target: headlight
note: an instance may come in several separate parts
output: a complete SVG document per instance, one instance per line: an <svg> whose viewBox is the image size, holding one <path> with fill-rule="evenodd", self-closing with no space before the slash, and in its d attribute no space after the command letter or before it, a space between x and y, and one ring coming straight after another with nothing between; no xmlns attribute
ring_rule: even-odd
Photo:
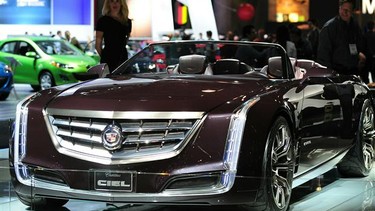
<svg viewBox="0 0 375 211"><path fill-rule="evenodd" d="M12 68L8 65L6 65L4 66L5 72L6 73L12 72Z"/></svg>
<svg viewBox="0 0 375 211"><path fill-rule="evenodd" d="M230 126L229 127L226 145L224 153L224 165L227 170L221 179L221 182L224 186L229 187L233 185L235 179L240 149L241 144L247 117L247 112L254 104L258 102L260 98L256 97L251 99L245 103L235 110L231 118Z"/></svg>
<svg viewBox="0 0 375 211"><path fill-rule="evenodd" d="M33 101L36 97L41 94L37 93L30 96L18 103L16 111L16 116L15 123L12 136L14 141L14 147L13 151L14 155L14 166L18 181L28 184L29 180L29 174L28 170L26 166L22 164L22 160L26 154L27 135L28 117L28 107L29 103Z"/></svg>
<svg viewBox="0 0 375 211"><path fill-rule="evenodd" d="M52 60L51 64L56 67L58 68L65 69L73 69L76 67L73 65L69 64L65 64L53 61Z"/></svg>

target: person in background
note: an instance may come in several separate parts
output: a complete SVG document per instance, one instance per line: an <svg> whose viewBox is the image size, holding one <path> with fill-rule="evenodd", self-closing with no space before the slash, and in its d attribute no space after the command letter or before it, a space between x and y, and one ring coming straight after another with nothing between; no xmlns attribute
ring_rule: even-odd
<svg viewBox="0 0 375 211"><path fill-rule="evenodd" d="M234 40L235 33L234 35L233 31L229 30L230 31L227 31L225 38L225 40Z"/></svg>
<svg viewBox="0 0 375 211"><path fill-rule="evenodd" d="M252 41L257 42L266 42L266 38L265 40L266 33L265 29L261 28L259 29L258 29L256 38Z"/></svg>
<svg viewBox="0 0 375 211"><path fill-rule="evenodd" d="M205 51L205 55L206 55L210 63L211 62L215 62L216 58L215 60L216 49L216 45L212 44L207 44L206 47ZM206 36L208 41L213 41L214 39L212 37L212 31L208 30L207 32L206 30Z"/></svg>
<svg viewBox="0 0 375 211"><path fill-rule="evenodd" d="M206 34L207 40L214 40L212 37L212 31L208 30L207 32L206 30Z"/></svg>
<svg viewBox="0 0 375 211"><path fill-rule="evenodd" d="M128 55L126 45L130 36L132 29L132 21L128 18L129 12L128 6L125 0L105 0L103 5L102 12L102 16L98 20L96 26L96 34L95 47L101 59L100 60L101 63L107 63L109 69L111 73L122 63L128 59Z"/></svg>
<svg viewBox="0 0 375 211"><path fill-rule="evenodd" d="M371 79L374 84L375 80L375 34L374 21L369 21L366 25L367 30L364 35L365 45L365 51L364 51L366 58L365 66L364 67L361 71L361 75L360 75L363 81L367 84L370 82L369 73L371 73Z"/></svg>
<svg viewBox="0 0 375 211"><path fill-rule="evenodd" d="M65 39L68 41L80 50L83 51L83 49L76 37L72 36L71 35L70 31L65 31Z"/></svg>
<svg viewBox="0 0 375 211"><path fill-rule="evenodd" d="M62 31L58 30L56 34L55 38L63 40L65 40L65 39L62 34Z"/></svg>
<svg viewBox="0 0 375 211"><path fill-rule="evenodd" d="M312 49L313 50L312 55L312 59L315 60L316 60L317 51L319 43L319 38L320 30L318 26L318 23L316 19L310 19L308 20L309 30L307 36L308 41L311 43Z"/></svg>
<svg viewBox="0 0 375 211"><path fill-rule="evenodd" d="M294 43L297 51L297 59L309 59L311 60L313 56L313 50L310 42L304 37L303 37L301 29L295 27L291 29L290 34L291 41Z"/></svg>
<svg viewBox="0 0 375 211"><path fill-rule="evenodd" d="M198 38L196 40L200 41L205 40L203 38L203 34L201 31L198 35Z"/></svg>
<svg viewBox="0 0 375 211"><path fill-rule="evenodd" d="M236 51L234 58L235 58L251 66L255 65L261 56L261 53L256 49L252 46L239 46L237 50ZM252 41L256 38L257 34L257 32L254 26L250 24L249 25L245 25L242 29L242 36L241 41Z"/></svg>
<svg viewBox="0 0 375 211"><path fill-rule="evenodd" d="M281 45L286 51L289 57L296 58L297 58L297 50L295 45L290 39L290 34L288 26L284 25L282 25L278 27L276 31L276 38L275 42Z"/></svg>
<svg viewBox="0 0 375 211"><path fill-rule="evenodd" d="M347 75L351 74L356 75L360 75L360 68L364 63L366 59L363 53L364 49L363 36L361 29L358 23L353 19L352 15L355 4L355 0L339 0L339 14L325 23L320 33L317 54L317 62L334 70L338 73Z"/></svg>

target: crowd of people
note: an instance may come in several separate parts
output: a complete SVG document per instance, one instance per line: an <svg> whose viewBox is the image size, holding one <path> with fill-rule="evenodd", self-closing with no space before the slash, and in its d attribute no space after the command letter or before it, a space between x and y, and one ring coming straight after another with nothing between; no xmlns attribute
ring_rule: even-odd
<svg viewBox="0 0 375 211"><path fill-rule="evenodd" d="M259 42L270 42L277 43L283 46L289 56L298 59L310 59L336 71L340 74L347 74L358 75L366 83L375 82L375 34L374 21L369 21L365 26L360 27L358 23L353 17L354 8L356 4L354 0L339 0L339 7L338 14L327 22L320 28L316 20L312 19L308 20L308 30L303 30L293 24L285 24L281 25L277 28L275 33L267 34L263 28L257 29L252 25L247 25L244 27L241 35L237 35L232 31L228 31L222 39L229 40L243 40ZM201 32L199 39L204 39ZM207 35L206 40L211 39Z"/></svg>

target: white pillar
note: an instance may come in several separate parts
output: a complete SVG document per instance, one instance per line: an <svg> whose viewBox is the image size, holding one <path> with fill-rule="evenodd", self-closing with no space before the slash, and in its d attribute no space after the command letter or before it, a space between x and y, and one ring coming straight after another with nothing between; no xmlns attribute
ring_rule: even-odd
<svg viewBox="0 0 375 211"><path fill-rule="evenodd" d="M171 0L153 0L152 3L152 39L156 41L157 40L161 40L162 35L164 34L168 34L173 33L174 29L173 9Z"/></svg>
<svg viewBox="0 0 375 211"><path fill-rule="evenodd" d="M198 34L201 32L204 36L205 39L205 32L209 30L212 31L213 35L213 39L218 40L218 34L216 22L214 14L213 6L212 5L211 0L177 0L187 6L188 6L189 15L194 35L194 37L198 37Z"/></svg>

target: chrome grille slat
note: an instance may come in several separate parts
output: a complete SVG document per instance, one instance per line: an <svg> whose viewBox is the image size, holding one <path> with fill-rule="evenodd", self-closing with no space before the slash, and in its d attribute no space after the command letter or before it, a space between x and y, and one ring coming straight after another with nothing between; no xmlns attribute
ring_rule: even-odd
<svg viewBox="0 0 375 211"><path fill-rule="evenodd" d="M72 121L69 119L54 119L52 123L52 124L56 126L67 127L73 127L82 128L90 130L94 130L103 131L107 125L106 123L96 122L92 122L76 121L77 120Z"/></svg>
<svg viewBox="0 0 375 211"><path fill-rule="evenodd" d="M57 135L61 137L64 137L68 139L70 138L71 139L81 140L87 142L91 142L99 144L103 143L102 142L101 137L100 135L96 135L88 133L83 133L73 132L61 129L57 131L56 134Z"/></svg>
<svg viewBox="0 0 375 211"><path fill-rule="evenodd" d="M46 116L50 125L51 133L54 137L56 147L61 149L64 154L67 152L74 157L78 157L85 160L92 160L96 157L102 157L102 161L98 158L95 162L102 163L113 163L140 162L137 160L153 160L173 156L179 151L181 147L186 145L186 143L198 126L200 122L200 118L195 117L193 120L188 114L184 120L178 113L165 112L166 119L157 119L154 117L150 118L134 119L132 114L130 119L123 119L117 118L113 119L81 117L77 116L64 116L60 113L55 116L50 113ZM121 127L122 138L122 147L114 151L107 150L103 145L102 134L111 123ZM170 119L171 116L178 116L178 119ZM162 112L157 115L155 116L162 116Z"/></svg>

